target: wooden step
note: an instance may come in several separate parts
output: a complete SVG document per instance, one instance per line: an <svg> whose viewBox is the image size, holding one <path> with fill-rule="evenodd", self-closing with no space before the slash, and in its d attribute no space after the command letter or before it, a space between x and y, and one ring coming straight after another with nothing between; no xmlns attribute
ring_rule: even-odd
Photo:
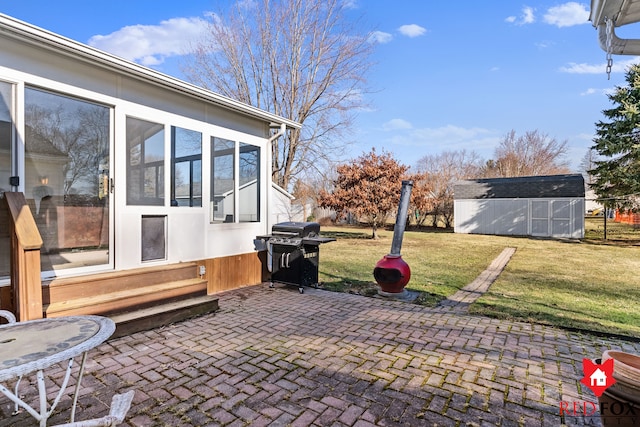
<svg viewBox="0 0 640 427"><path fill-rule="evenodd" d="M81 297L77 297L52 302L44 306L45 317L57 317L71 315L96 314L106 314L134 308L144 307L159 301L173 300L193 296L206 295L207 289L207 281L199 278L178 280L165 283L148 285L143 283L129 289Z"/></svg>
<svg viewBox="0 0 640 427"><path fill-rule="evenodd" d="M219 310L218 299L212 296L201 296L183 300L166 303L143 309L115 314L109 316L116 324L116 329L110 339L119 337L137 332L156 328L205 314Z"/></svg>
<svg viewBox="0 0 640 427"><path fill-rule="evenodd" d="M113 271L81 276L65 278L56 278L43 285L43 304L47 304L77 298L90 297L99 294L109 294L142 286L160 284L168 282L177 281L198 277L196 263L187 262L176 264L148 267L119 271Z"/></svg>

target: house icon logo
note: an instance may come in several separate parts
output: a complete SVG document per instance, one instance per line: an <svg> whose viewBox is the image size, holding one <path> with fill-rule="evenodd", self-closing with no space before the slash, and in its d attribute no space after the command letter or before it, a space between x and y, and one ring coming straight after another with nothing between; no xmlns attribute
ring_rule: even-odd
<svg viewBox="0 0 640 427"><path fill-rule="evenodd" d="M590 375L590 386L593 387L599 387L606 386L607 377L606 373L599 368L595 368L597 369Z"/></svg>
<svg viewBox="0 0 640 427"><path fill-rule="evenodd" d="M617 381L613 378L614 359L609 359L601 364L597 364L590 360L585 358L583 361L583 368L584 376L581 380L581 383L591 389L597 397L600 397L605 390Z"/></svg>

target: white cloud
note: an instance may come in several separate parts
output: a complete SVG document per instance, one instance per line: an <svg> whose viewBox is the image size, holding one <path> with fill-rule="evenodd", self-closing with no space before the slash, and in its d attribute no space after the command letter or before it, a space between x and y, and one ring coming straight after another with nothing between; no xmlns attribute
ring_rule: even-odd
<svg viewBox="0 0 640 427"><path fill-rule="evenodd" d="M408 147L418 147L427 154L450 150L452 151L461 150L473 151L483 156L490 156L496 146L503 137L495 132L482 128L467 128L451 125L435 128L398 129L388 141L390 143L394 145Z"/></svg>
<svg viewBox="0 0 640 427"><path fill-rule="evenodd" d="M555 44L553 41L544 40L546 41L542 41L534 43L534 45L540 49L544 49Z"/></svg>
<svg viewBox="0 0 640 427"><path fill-rule="evenodd" d="M606 63L597 64L575 63L569 63L569 64L560 68L559 71L571 74L602 74L606 73ZM633 58L620 61L614 61L611 72L615 73L621 73L626 72L627 68L640 60L640 57L633 57Z"/></svg>
<svg viewBox="0 0 640 427"><path fill-rule="evenodd" d="M447 125L447 126L436 128L425 128L417 129L413 132L411 132L412 136L418 137L420 140L437 141L461 142L467 140L474 139L491 132L483 128L464 128L452 125Z"/></svg>
<svg viewBox="0 0 640 427"><path fill-rule="evenodd" d="M589 88L585 91L579 94L582 96L599 95L604 95L606 96L614 94L616 89L615 87L611 87L609 88L599 89L593 88Z"/></svg>
<svg viewBox="0 0 640 427"><path fill-rule="evenodd" d="M522 23L525 24L529 24L535 22L534 9L530 7L524 7L522 12L523 14L522 19Z"/></svg>
<svg viewBox="0 0 640 427"><path fill-rule="evenodd" d="M383 124L383 130L387 131L400 130L405 130L412 129L412 127L411 123L403 119L392 119Z"/></svg>
<svg viewBox="0 0 640 427"><path fill-rule="evenodd" d="M424 35L426 33L426 29L418 25L414 24L410 24L406 25L402 25L402 26L398 28L398 30L401 34L412 38Z"/></svg>
<svg viewBox="0 0 640 427"><path fill-rule="evenodd" d="M356 0L344 0L343 5L344 8L349 9L358 9L359 7L358 1Z"/></svg>
<svg viewBox="0 0 640 427"><path fill-rule="evenodd" d="M90 38L88 44L92 46L129 60L135 61L147 66L161 64L167 57L183 55L187 49L190 42L198 40L207 28L208 22L201 18L182 18L178 17L163 21L158 25L139 25L127 26L107 35L97 35Z"/></svg>
<svg viewBox="0 0 640 427"><path fill-rule="evenodd" d="M521 13L520 17L513 16L509 16L504 20L508 23L519 25L531 24L531 23L535 22L535 11L532 7L524 6Z"/></svg>
<svg viewBox="0 0 640 427"><path fill-rule="evenodd" d="M600 89L590 88L588 88L588 89L580 94L581 96L585 96L592 95L598 93L602 92L601 91Z"/></svg>
<svg viewBox="0 0 640 427"><path fill-rule="evenodd" d="M588 23L589 15L586 5L575 2L570 2L549 8L543 18L545 23L559 27L566 27Z"/></svg>
<svg viewBox="0 0 640 427"><path fill-rule="evenodd" d="M370 42L383 44L388 43L393 39L393 35L385 32L379 31L374 31L374 32L370 34L369 39Z"/></svg>

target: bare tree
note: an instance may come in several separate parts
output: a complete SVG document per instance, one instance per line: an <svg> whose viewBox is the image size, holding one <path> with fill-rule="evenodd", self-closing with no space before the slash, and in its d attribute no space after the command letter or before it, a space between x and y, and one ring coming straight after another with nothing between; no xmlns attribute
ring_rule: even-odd
<svg viewBox="0 0 640 427"><path fill-rule="evenodd" d="M107 108L94 106L90 104L77 103L64 106L45 107L33 105L26 109L28 141L32 144L47 144L54 148L67 157L67 162L62 166L64 178L64 194L81 193L98 194L98 184L97 179L101 162L107 162L109 133L108 118L109 113Z"/></svg>
<svg viewBox="0 0 640 427"><path fill-rule="evenodd" d="M589 148L585 154L580 163L580 168L583 175L584 175L586 184L589 185L593 183L595 179L591 172L597 165L597 161L599 157L597 152L593 148Z"/></svg>
<svg viewBox="0 0 640 427"><path fill-rule="evenodd" d="M340 154L344 144L340 142L352 123L355 111L364 106L362 94L366 91L364 75L370 66L370 57L373 47L367 34L362 34L344 17L348 2L341 0L257 0L253 1L237 1L225 14L212 15L207 37L194 48L191 63L184 67L184 72L192 82L227 96L296 121L304 125L302 130L292 130L273 144L273 181L286 189L293 178L303 170L320 167L322 162Z"/></svg>
<svg viewBox="0 0 640 427"><path fill-rule="evenodd" d="M476 152L459 151L446 151L436 155L430 155L422 157L415 166L417 172L423 174L423 179L430 190L420 194L431 199L420 202L424 209L431 209L421 214L428 215L432 220L432 226L437 227L439 219L443 220L446 227L450 227L453 220L453 187L456 181L478 177L481 170L481 160Z"/></svg>
<svg viewBox="0 0 640 427"><path fill-rule="evenodd" d="M515 131L511 130L500 143L494 152L495 159L489 161L485 164L483 175L487 177L507 177L547 175L568 173L570 170L564 157L567 153L567 141L560 142L536 130L527 132L522 136L517 137Z"/></svg>

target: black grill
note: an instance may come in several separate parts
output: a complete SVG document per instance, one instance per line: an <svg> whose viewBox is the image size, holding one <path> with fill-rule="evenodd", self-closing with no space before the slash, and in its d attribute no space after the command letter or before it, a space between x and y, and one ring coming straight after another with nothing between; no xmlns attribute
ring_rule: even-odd
<svg viewBox="0 0 640 427"><path fill-rule="evenodd" d="M256 236L256 245L259 250L267 250L267 267L271 274L271 281L298 286L300 293L304 291L303 287L308 286L318 287L319 244L335 241L334 238L320 236L320 224L313 222L284 222L273 225L271 235Z"/></svg>

